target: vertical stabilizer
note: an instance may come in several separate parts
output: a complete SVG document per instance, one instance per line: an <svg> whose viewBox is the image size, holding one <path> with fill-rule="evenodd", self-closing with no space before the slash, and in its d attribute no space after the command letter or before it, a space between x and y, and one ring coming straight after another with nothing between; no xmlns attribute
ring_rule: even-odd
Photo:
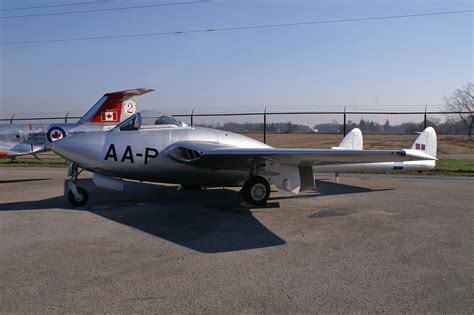
<svg viewBox="0 0 474 315"><path fill-rule="evenodd" d="M436 157L437 153L437 136L435 131L433 127L428 127L422 131L416 139L414 143L412 144L411 149L416 150L420 150L432 156L432 157Z"/></svg>
<svg viewBox="0 0 474 315"><path fill-rule="evenodd" d="M337 147L333 147L330 149L345 149L358 150L362 150L363 148L363 138L361 130L358 128L354 128L345 136Z"/></svg>
<svg viewBox="0 0 474 315"><path fill-rule="evenodd" d="M135 114L137 107L137 100L138 96L154 91L153 89L140 88L138 89L127 90L109 93L105 94L79 121L78 123L95 123L116 124Z"/></svg>

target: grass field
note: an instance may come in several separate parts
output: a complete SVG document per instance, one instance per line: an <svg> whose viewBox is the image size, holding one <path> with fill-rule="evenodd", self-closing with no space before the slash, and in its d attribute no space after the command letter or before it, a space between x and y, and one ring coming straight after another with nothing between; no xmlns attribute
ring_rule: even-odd
<svg viewBox="0 0 474 315"><path fill-rule="evenodd" d="M280 147L319 148L327 148L333 146L337 146L342 139L342 135L338 134L319 134L267 134L267 143L275 147ZM416 138L417 134L364 134L363 136L365 149L392 149L409 148ZM474 155L474 141L470 140L467 142L465 136L459 135L438 135L438 154L458 155L459 154L469 154ZM249 134L244 134L263 142L263 134Z"/></svg>
<svg viewBox="0 0 474 315"><path fill-rule="evenodd" d="M26 156L16 158L13 162L9 159L0 159L0 167L67 167L68 165L67 161L61 158L55 156L51 157L47 156L45 159L44 156L40 155L41 160L34 158Z"/></svg>
<svg viewBox="0 0 474 315"><path fill-rule="evenodd" d="M474 176L474 160L439 160L437 163L436 168L432 171L426 172L422 173L435 174L459 175L468 176Z"/></svg>

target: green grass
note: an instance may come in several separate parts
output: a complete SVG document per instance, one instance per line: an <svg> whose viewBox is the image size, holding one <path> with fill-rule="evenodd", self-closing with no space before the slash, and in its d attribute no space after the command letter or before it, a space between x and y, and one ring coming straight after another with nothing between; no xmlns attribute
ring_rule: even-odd
<svg viewBox="0 0 474 315"><path fill-rule="evenodd" d="M29 157L19 157L12 161L9 159L0 159L0 167L67 167L68 165L67 161L63 159L59 158L46 158L39 160Z"/></svg>
<svg viewBox="0 0 474 315"><path fill-rule="evenodd" d="M442 174L453 175L474 176L474 160L439 160L434 170L428 173Z"/></svg>
<svg viewBox="0 0 474 315"><path fill-rule="evenodd" d="M387 173L401 175L434 175L457 176L474 176L474 160L457 160L445 159L443 160L437 160L435 169L428 171L416 171L412 170L408 171L397 171L381 172L377 172L380 174L385 174ZM371 174L371 172L360 172L366 174Z"/></svg>
<svg viewBox="0 0 474 315"><path fill-rule="evenodd" d="M474 160L439 160L434 170L430 171L416 172L418 171L402 172L398 174L416 174L439 175L474 176ZM10 159L0 159L0 167L67 167L68 165L66 160L60 158L50 157L40 160L30 157L20 157L12 162Z"/></svg>

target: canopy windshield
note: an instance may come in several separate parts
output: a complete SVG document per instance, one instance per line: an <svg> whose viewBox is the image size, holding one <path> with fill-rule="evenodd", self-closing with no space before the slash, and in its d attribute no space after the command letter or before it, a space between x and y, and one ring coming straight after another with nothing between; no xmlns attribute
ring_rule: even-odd
<svg viewBox="0 0 474 315"><path fill-rule="evenodd" d="M174 128L187 126L186 124L179 120L169 115L163 113L157 112L145 111L143 112L139 112L129 118L120 124L115 127L123 131L146 129L169 128Z"/></svg>

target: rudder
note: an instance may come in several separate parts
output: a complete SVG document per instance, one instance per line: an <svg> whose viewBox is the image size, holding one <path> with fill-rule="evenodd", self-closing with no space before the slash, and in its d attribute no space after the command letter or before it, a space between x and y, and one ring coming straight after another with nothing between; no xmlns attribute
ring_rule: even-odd
<svg viewBox="0 0 474 315"><path fill-rule="evenodd" d="M431 127L427 127L422 131L413 143L411 147L411 149L416 150L420 150L432 156L432 157L436 157L437 153L437 138L436 131Z"/></svg>
<svg viewBox="0 0 474 315"><path fill-rule="evenodd" d="M153 89L143 88L139 88L137 89L127 90L115 92L107 93L77 122L80 123L105 123L116 124L135 114L137 107L137 100L138 96L154 91Z"/></svg>
<svg viewBox="0 0 474 315"><path fill-rule="evenodd" d="M358 128L354 128L344 137L337 147L333 147L330 149L343 149L358 150L362 150L363 148L363 138L361 130Z"/></svg>

